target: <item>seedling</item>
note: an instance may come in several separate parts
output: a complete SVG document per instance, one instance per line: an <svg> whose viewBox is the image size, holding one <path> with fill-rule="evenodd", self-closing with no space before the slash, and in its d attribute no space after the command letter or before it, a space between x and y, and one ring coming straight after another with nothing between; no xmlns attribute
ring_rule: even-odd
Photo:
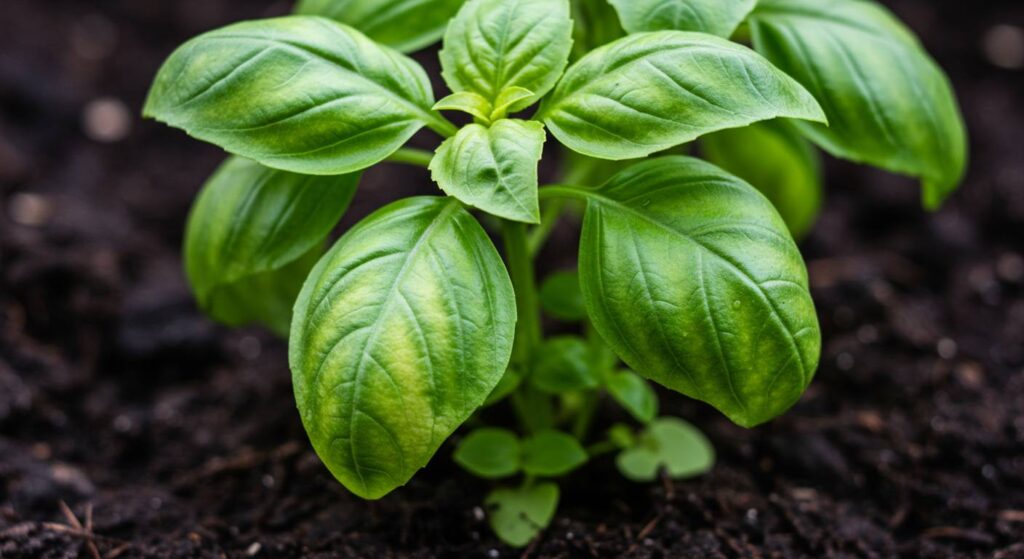
<svg viewBox="0 0 1024 559"><path fill-rule="evenodd" d="M485 501L495 533L511 545L525 545L552 520L559 497L557 480L607 452L629 480L698 476L712 467L713 451L701 432L682 420L660 416L651 381L713 406L742 427L754 427L788 410L808 387L819 361L820 333L805 266L794 239L812 227L822 194L816 145L833 155L921 178L924 205L935 209L959 184L966 164L965 131L949 81L910 32L883 7L861 0L437 0L304 0L291 17L243 22L201 35L174 52L158 74L144 113L233 153L200 193L187 228L185 256L189 279L202 309L229 326L259 321L288 337L297 408L315 450L341 483L361 498L378 499L406 483L482 406L508 406L520 420L517 426L483 426L462 435L453 458L469 472L498 484ZM392 202L366 218L323 251L366 169L386 161L425 166L442 192ZM584 212L577 270L556 271L538 289L534 261L558 220L575 210ZM442 39L441 74L451 92L438 101L424 68L404 53ZM539 187L538 165L546 144L562 166L558 184ZM543 337L541 314L578 325L578 335ZM441 137L434 153L404 146L425 126ZM608 429L591 428L604 398L623 409ZM491 236L504 243L504 261ZM690 157L696 148L711 162Z"/></svg>

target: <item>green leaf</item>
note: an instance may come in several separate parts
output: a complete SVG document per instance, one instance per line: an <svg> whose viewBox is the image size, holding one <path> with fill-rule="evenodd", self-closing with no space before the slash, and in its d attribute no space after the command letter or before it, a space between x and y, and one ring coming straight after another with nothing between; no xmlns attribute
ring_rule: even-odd
<svg viewBox="0 0 1024 559"><path fill-rule="evenodd" d="M289 353L296 399L303 423L319 456L335 476L356 495L376 499L402 485L431 458L443 441L483 403L504 374L511 352L516 313L511 282L498 253L480 225L455 200L432 197L407 198L380 209L344 235L312 271L296 304Z"/></svg>
<svg viewBox="0 0 1024 559"><path fill-rule="evenodd" d="M491 103L486 99L478 94L470 92L456 92L442 99L435 104L433 110L452 110L464 112L483 122L490 122L490 118L492 110Z"/></svg>
<svg viewBox="0 0 1024 559"><path fill-rule="evenodd" d="M658 472L663 466L672 479L679 479L693 477L706 473L713 467L715 459L714 450L707 438L695 427L680 419L667 417L656 420L641 434L634 447L625 450L618 455L616 462L619 470L626 478L639 482L653 481L657 477Z"/></svg>
<svg viewBox="0 0 1024 559"><path fill-rule="evenodd" d="M757 0L608 0L617 10L623 26L630 33L667 30L693 31L708 33L726 38L730 37L755 6Z"/></svg>
<svg viewBox="0 0 1024 559"><path fill-rule="evenodd" d="M935 209L961 183L967 163L967 145L965 127L949 80L908 29L880 4L859 0L763 0L749 20L756 49L808 88L820 102L829 119L830 127L801 123L801 131L831 154L922 179L924 205Z"/></svg>
<svg viewBox="0 0 1024 559"><path fill-rule="evenodd" d="M320 17L292 16L239 23L196 37L174 52L158 73L144 109L145 115L181 129L193 136L274 168L312 175L345 174L371 166L394 152L426 123L443 130L452 126L430 110L434 103L428 76L414 60L377 44L351 28Z"/></svg>
<svg viewBox="0 0 1024 559"><path fill-rule="evenodd" d="M503 376L501 380L484 402L484 406L491 406L501 401L515 391L519 386L523 380L522 375L516 368L510 366Z"/></svg>
<svg viewBox="0 0 1024 559"><path fill-rule="evenodd" d="M498 489L489 494L485 502L490 514L489 518L490 524L496 535L506 544L516 547L524 547L549 525L554 516L559 500L559 489L555 483L540 483L515 489Z"/></svg>
<svg viewBox="0 0 1024 559"><path fill-rule="evenodd" d="M503 90L494 102L494 108L490 118L491 122L504 118L511 113L517 112L530 106L536 98L536 94L529 90L518 86L513 86Z"/></svg>
<svg viewBox="0 0 1024 559"><path fill-rule="evenodd" d="M708 160L750 183L768 197L786 222L792 235L799 239L804 237L815 224L822 202L823 190L820 158L812 146L798 134L789 122L771 121L752 125L746 128L722 131L702 138L703 152Z"/></svg>
<svg viewBox="0 0 1024 559"><path fill-rule="evenodd" d="M200 306L214 319L233 327L259 321L282 335L287 335L293 305L306 276L322 252L323 243L349 205L359 181L359 174L330 177L313 177L269 169L249 160L235 157L228 159L209 180L198 197L190 215L185 237L185 265L188 278Z"/></svg>
<svg viewBox="0 0 1024 559"><path fill-rule="evenodd" d="M467 204L497 216L516 221L539 223L540 213L537 195L538 181L538 166L546 136L540 122L501 119L488 128L479 124L469 124L440 146L430 165L433 178L446 193L457 198Z"/></svg>
<svg viewBox="0 0 1024 559"><path fill-rule="evenodd" d="M510 431L504 429L490 428L482 428L474 431L461 441L454 454L454 460L462 467L476 476L487 479L498 479L511 476L518 472L520 465L520 445L518 437Z"/></svg>
<svg viewBox="0 0 1024 559"><path fill-rule="evenodd" d="M820 333L803 260L782 219L766 198L745 182L701 160L675 155L635 164L598 189L566 188L549 190L560 195L584 197L588 199L579 257L582 292L594 327L632 370L669 388L713 405L739 425L749 427L765 422L792 407L812 379L820 354Z"/></svg>
<svg viewBox="0 0 1024 559"><path fill-rule="evenodd" d="M520 109L535 102L549 92L565 69L572 44L572 22L570 18L569 0L468 0L445 32L444 47L440 54L444 79L453 91L471 91L480 94L496 106L499 95L508 88L519 87L534 92L528 102L520 103Z"/></svg>
<svg viewBox="0 0 1024 559"><path fill-rule="evenodd" d="M574 30L573 59L577 59L593 50L625 35L616 12L607 0L572 0L572 17L574 21Z"/></svg>
<svg viewBox="0 0 1024 559"><path fill-rule="evenodd" d="M579 283L579 277L577 271L562 271L553 273L545 279L541 286L539 296L542 309L553 317L564 321L580 321L586 319L586 311Z"/></svg>
<svg viewBox="0 0 1024 559"><path fill-rule="evenodd" d="M607 382L607 389L611 396L638 421L645 423L652 421L658 413L658 401L657 396L652 387L641 377L630 371L620 371L611 375Z"/></svg>
<svg viewBox="0 0 1024 559"><path fill-rule="evenodd" d="M700 33L663 31L629 35L592 52L570 67L554 91L541 106L539 114L553 134L566 146L585 155L612 160L639 158L685 143L707 133L779 117L799 118L823 121L824 117L817 103L805 89L750 49L723 39Z"/></svg>
<svg viewBox="0 0 1024 559"><path fill-rule="evenodd" d="M591 370L590 351L586 341L574 336L560 336L547 339L536 354L532 372L528 379L533 386L546 393L559 394L569 391L596 388L600 383Z"/></svg>
<svg viewBox="0 0 1024 559"><path fill-rule="evenodd" d="M522 444L522 467L524 472L530 475L549 477L559 476L569 473L585 463L589 456L577 439L568 434L553 430L545 430L524 440Z"/></svg>
<svg viewBox="0 0 1024 559"><path fill-rule="evenodd" d="M416 51L438 41L442 36L449 21L461 7L463 0L301 0L295 11L300 14L327 17L356 28L374 40L404 52Z"/></svg>

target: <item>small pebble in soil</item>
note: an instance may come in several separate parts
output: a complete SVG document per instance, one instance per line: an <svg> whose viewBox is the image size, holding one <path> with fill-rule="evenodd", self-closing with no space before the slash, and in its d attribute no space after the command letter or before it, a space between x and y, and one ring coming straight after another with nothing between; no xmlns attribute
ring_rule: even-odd
<svg viewBox="0 0 1024 559"><path fill-rule="evenodd" d="M114 98L106 97L94 100L87 104L82 114L82 122L85 133L92 140L103 143L113 143L125 139L131 131L132 125L132 117L126 105L121 101Z"/></svg>
<svg viewBox="0 0 1024 559"><path fill-rule="evenodd" d="M836 358L836 365L839 370L844 371L848 371L852 370L855 364L855 359L853 355L847 352L844 352L839 354Z"/></svg>
<svg viewBox="0 0 1024 559"><path fill-rule="evenodd" d="M478 522L482 522L485 518L485 514L482 508L478 506L473 507L472 511L474 519Z"/></svg>
<svg viewBox="0 0 1024 559"><path fill-rule="evenodd" d="M487 552L488 556L492 558L496 558L500 557L500 552L496 549L492 548Z"/></svg>
<svg viewBox="0 0 1024 559"><path fill-rule="evenodd" d="M956 342L949 338L943 338L936 344L937 351L940 357L945 360L950 360L956 357L958 350L958 346Z"/></svg>
<svg viewBox="0 0 1024 559"><path fill-rule="evenodd" d="M242 337L238 344L238 350L240 355L245 359L251 361L258 359L262 352L262 345L259 339L254 336L249 335Z"/></svg>
<svg viewBox="0 0 1024 559"><path fill-rule="evenodd" d="M1009 283L1020 283L1024 278L1024 258L1017 254L1012 253L1008 253L1001 256L998 261L996 268L997 274L1002 281Z"/></svg>
<svg viewBox="0 0 1024 559"><path fill-rule="evenodd" d="M269 489L274 487L276 480L272 475L267 474L261 477L261 482L264 487Z"/></svg>
<svg viewBox="0 0 1024 559"><path fill-rule="evenodd" d="M246 554L251 557L256 556L260 551L262 547L260 543L255 542L249 546L246 551Z"/></svg>
<svg viewBox="0 0 1024 559"><path fill-rule="evenodd" d="M27 193L18 193L11 196L8 205L8 212L11 220L20 225L35 227L46 225L54 214L53 204L48 197L39 194Z"/></svg>
<svg viewBox="0 0 1024 559"><path fill-rule="evenodd" d="M990 63L998 67L1015 70L1024 68L1024 29L1018 26L1005 24L1000 24L992 27L986 32L983 38L983 52Z"/></svg>

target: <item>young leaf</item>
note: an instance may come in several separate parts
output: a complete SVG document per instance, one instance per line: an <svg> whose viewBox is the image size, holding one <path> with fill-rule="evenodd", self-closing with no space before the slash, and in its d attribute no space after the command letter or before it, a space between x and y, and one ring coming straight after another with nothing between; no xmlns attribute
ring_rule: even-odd
<svg viewBox="0 0 1024 559"><path fill-rule="evenodd" d="M591 370L590 352L585 340L574 336L561 336L547 339L538 352L529 381L537 389L550 394L559 394L569 391L596 388L600 383Z"/></svg>
<svg viewBox="0 0 1024 559"><path fill-rule="evenodd" d="M692 31L704 32L726 38L730 37L755 6L757 0L608 0L617 10L623 26L630 33L667 30Z"/></svg>
<svg viewBox="0 0 1024 559"><path fill-rule="evenodd" d="M607 0L572 0L572 17L574 25L573 61L593 50L625 35L616 12Z"/></svg>
<svg viewBox="0 0 1024 559"><path fill-rule="evenodd" d="M641 434L634 447L625 450L618 455L616 463L621 473L629 479L639 482L646 482L655 480L659 471L663 466L674 480L696 476L709 472L715 461L714 449L703 433L687 422L676 418L667 417L656 420Z"/></svg>
<svg viewBox="0 0 1024 559"><path fill-rule="evenodd" d="M433 110L452 110L464 112L483 122L490 122L492 109L491 103L486 99L478 94L470 92L456 92L442 99L435 104Z"/></svg>
<svg viewBox="0 0 1024 559"><path fill-rule="evenodd" d="M522 467L524 472L530 475L549 477L561 476L574 470L585 463L589 456L577 439L568 434L553 430L545 430L524 440L522 444Z"/></svg>
<svg viewBox="0 0 1024 559"><path fill-rule="evenodd" d="M554 516L559 500L559 490L556 484L548 482L530 485L515 489L498 489L490 493L484 502L489 510L489 522L496 535L505 543L515 547L524 547L549 525Z"/></svg>
<svg viewBox="0 0 1024 559"><path fill-rule="evenodd" d="M643 157L695 139L703 134L779 117L824 121L824 115L814 99L802 86L750 49L723 39L700 33L662 31L630 35L591 52L568 69L551 96L543 101L539 114L553 134L570 149L593 157L617 160Z"/></svg>
<svg viewBox="0 0 1024 559"><path fill-rule="evenodd" d="M728 130L705 136L701 142L706 159L755 186L772 201L795 238L799 239L805 236L813 226L818 215L823 197L822 177L820 159L814 148L795 131L789 122L773 121L751 125L745 128Z"/></svg>
<svg viewBox="0 0 1024 559"><path fill-rule="evenodd" d="M777 416L795 403L813 377L820 353L820 333L803 260L782 219L766 198L746 183L703 161L674 155L635 164L598 189L564 188L552 192L585 197L588 201L579 256L582 292L593 324L604 339L634 371L665 386L711 404L741 426L751 427Z"/></svg>
<svg viewBox="0 0 1024 559"><path fill-rule="evenodd" d="M327 17L356 28L374 40L403 52L417 51L440 40L449 21L461 7L463 0L301 0L295 11L300 14Z"/></svg>
<svg viewBox="0 0 1024 559"><path fill-rule="evenodd" d="M298 408L314 448L332 473L351 491L364 498L377 499L404 483L431 458L443 441L482 404L500 380L510 359L516 315L512 285L499 255L481 226L453 199L416 196L383 207L344 235L312 271L295 306L289 356Z"/></svg>
<svg viewBox="0 0 1024 559"><path fill-rule="evenodd" d="M518 86L534 93L528 101L519 104L519 110L535 102L546 94L555 84L566 67L572 44L572 22L570 18L569 0L468 0L448 27L444 39L444 47L440 54L444 79L453 91L470 91L478 93L494 104L503 90Z"/></svg>
<svg viewBox="0 0 1024 559"><path fill-rule="evenodd" d="M577 271L560 271L548 276L541 285L539 296L541 305L545 312L555 318L565 321L580 321L586 318L586 311L579 283L579 277Z"/></svg>
<svg viewBox="0 0 1024 559"><path fill-rule="evenodd" d="M536 96L532 91L518 86L512 86L501 91L494 103L494 108L490 117L491 122L504 118L511 113L517 112L531 105Z"/></svg>
<svg viewBox="0 0 1024 559"><path fill-rule="evenodd" d="M923 179L923 204L935 209L960 184L968 159L965 127L949 80L912 34L891 13L877 3L860 0L762 0L750 20L755 48L809 89L821 103L829 120L829 127L800 123L802 132L833 155Z"/></svg>
<svg viewBox="0 0 1024 559"><path fill-rule="evenodd" d="M235 157L227 160L205 185L192 210L185 234L185 265L188 278L200 306L213 318L228 325L236 326L255 321L264 323L282 335L287 335L292 307L306 276L321 254L323 242L349 205L359 181L359 174L330 177L313 177L269 169L246 159Z"/></svg>
<svg viewBox="0 0 1024 559"><path fill-rule="evenodd" d="M488 428L482 428L474 431L461 441L454 454L454 460L465 469L476 476L487 479L498 479L511 476L518 472L520 465L520 443L518 437L510 431L504 429Z"/></svg>
<svg viewBox="0 0 1024 559"><path fill-rule="evenodd" d="M470 205L497 216L516 221L538 223L540 219L539 203L537 198L538 178L537 168L546 136L540 122L503 119L488 127L478 124L467 125L440 146L430 165L433 178L446 193Z"/></svg>
<svg viewBox="0 0 1024 559"><path fill-rule="evenodd" d="M394 152L426 123L441 129L452 126L430 110L434 103L428 76L414 60L377 44L351 28L319 17L294 16L239 23L197 37L175 51L159 71L144 108L145 115L184 130L196 137L273 168L314 175L345 174L371 166Z"/></svg>
<svg viewBox="0 0 1024 559"><path fill-rule="evenodd" d="M654 419L658 412L658 401L657 396L652 387L641 377L630 371L621 371L611 375L607 382L607 389L610 395L639 422L648 423Z"/></svg>
<svg viewBox="0 0 1024 559"><path fill-rule="evenodd" d="M515 367L510 366L498 384L492 391L485 401L484 406L491 406L501 401L512 393L518 388L522 381L522 375Z"/></svg>

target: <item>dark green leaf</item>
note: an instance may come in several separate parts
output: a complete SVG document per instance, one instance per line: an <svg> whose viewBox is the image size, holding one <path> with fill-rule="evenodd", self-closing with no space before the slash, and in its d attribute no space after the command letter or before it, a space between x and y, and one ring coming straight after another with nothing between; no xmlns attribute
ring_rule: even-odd
<svg viewBox="0 0 1024 559"><path fill-rule="evenodd" d="M757 0L609 0L618 12L624 28L631 33L666 30L691 31L703 32L729 38L755 6Z"/></svg>
<svg viewBox="0 0 1024 559"><path fill-rule="evenodd" d="M226 161L205 185L192 210L186 232L185 247L186 272L200 306L214 319L233 326L259 321L286 336L291 320L291 310L305 277L321 254L323 243L348 206L359 181L358 174L333 177L314 177L273 170L237 156Z"/></svg>
<svg viewBox="0 0 1024 559"><path fill-rule="evenodd" d="M631 167L597 189L565 189L552 191L588 199L580 250L581 285L591 321L604 339L634 371L670 388L713 405L741 426L754 426L775 417L794 404L812 379L820 353L820 333L802 257L776 210L755 188L707 163L683 156L657 158Z"/></svg>
<svg viewBox="0 0 1024 559"><path fill-rule="evenodd" d="M420 197L401 200L377 211L343 236L311 273L298 300L290 344L290 360L298 409L315 449L332 473L349 489L363 498L378 498L404 483L431 458L443 441L482 404L503 376L510 358L516 318L513 288L499 255L480 225L453 199Z"/></svg>
<svg viewBox="0 0 1024 559"><path fill-rule="evenodd" d="M416 51L438 41L442 37L450 19L455 15L464 0L300 0L295 12L301 14L327 17L356 28L374 40L404 52Z"/></svg>
<svg viewBox="0 0 1024 559"><path fill-rule="evenodd" d="M528 378L530 383L538 389L551 394L559 394L569 391L596 388L600 383L591 370L590 350L585 340L571 335L549 338L537 352L532 372Z"/></svg>
<svg viewBox="0 0 1024 559"><path fill-rule="evenodd" d="M577 439L568 434L552 430L545 430L524 440L522 444L522 467L524 472L530 475L549 477L559 476L569 473L585 463L589 456Z"/></svg>
<svg viewBox="0 0 1024 559"><path fill-rule="evenodd" d="M565 321L580 321L586 318L586 311L580 288L578 273L574 271L561 271L548 276L541 285L540 294L540 301L544 310L553 317Z"/></svg>
<svg viewBox="0 0 1024 559"><path fill-rule="evenodd" d="M892 14L878 3L860 0L762 0L750 19L755 48L809 89L818 99L829 119L830 127L800 123L802 132L835 156L922 178L924 205L935 208L958 186L964 174L967 160L966 132L950 82L912 34Z"/></svg>
<svg viewBox="0 0 1024 559"><path fill-rule="evenodd" d="M643 423L651 422L658 413L658 401L657 396L653 389L644 379L630 371L620 371L612 375L607 382L607 388L612 397L636 419Z"/></svg>
<svg viewBox="0 0 1024 559"><path fill-rule="evenodd" d="M593 50L625 35L616 12L607 0L572 0L572 15L574 22L574 30L573 59L577 59Z"/></svg>
<svg viewBox="0 0 1024 559"><path fill-rule="evenodd" d="M379 162L399 148L426 123L441 129L452 126L431 111L433 96L428 76L415 61L376 43L349 27L319 17L295 16L236 24L198 36L174 52L161 69L146 102L145 115L186 131L191 135L274 168L306 174L325 175L351 173Z"/></svg>
<svg viewBox="0 0 1024 559"><path fill-rule="evenodd" d="M488 428L482 428L474 431L461 441L454 454L454 460L461 466L471 473L479 477L487 479L498 479L511 476L518 472L520 465L520 445L518 437L510 431L504 429Z"/></svg>
<svg viewBox="0 0 1024 559"><path fill-rule="evenodd" d="M485 502L490 514L489 519L491 527L500 539L511 546L524 547L551 523L559 500L559 489L555 483L540 483L516 489L499 489L490 493Z"/></svg>
<svg viewBox="0 0 1024 559"><path fill-rule="evenodd" d="M666 417L654 421L639 437L634 447L625 450L618 455L616 463L620 471L625 477L638 482L652 481L657 478L658 471L664 467L671 478L678 479L693 477L706 473L713 467L715 459L714 450L707 438L695 427L681 419Z"/></svg>
<svg viewBox="0 0 1024 559"><path fill-rule="evenodd" d="M491 406L501 401L514 392L518 388L522 381L522 374L515 368L510 366L497 386L493 390L485 401L484 406Z"/></svg>

